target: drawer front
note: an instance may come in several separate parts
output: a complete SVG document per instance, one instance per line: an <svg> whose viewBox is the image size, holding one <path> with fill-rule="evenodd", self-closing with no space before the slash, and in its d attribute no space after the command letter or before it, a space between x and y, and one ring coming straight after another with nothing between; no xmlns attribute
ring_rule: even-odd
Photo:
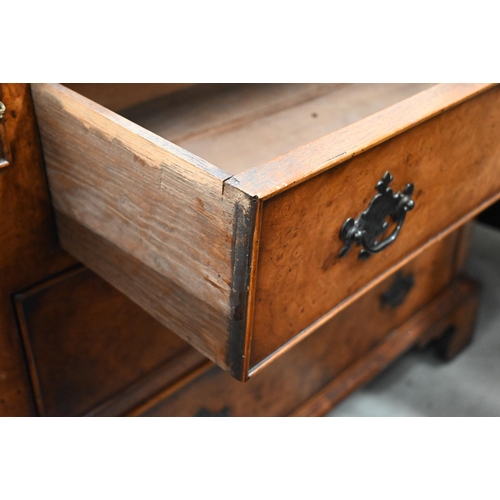
<svg viewBox="0 0 500 500"><path fill-rule="evenodd" d="M43 416L75 416L87 414L118 415L146 399L170 382L205 361L201 355L110 285L87 269L80 266L27 291L15 296L15 305L29 363L39 414Z"/></svg>
<svg viewBox="0 0 500 500"><path fill-rule="evenodd" d="M180 390L170 393L155 403L138 409L135 413L147 416L283 416L291 413L319 391L333 379L384 341L390 332L412 316L442 291L456 274L455 262L457 234L453 234L437 243L390 276L350 306L342 311L319 329L280 357L243 385L215 366L184 385Z"/></svg>
<svg viewBox="0 0 500 500"><path fill-rule="evenodd" d="M407 257L473 215L481 207L493 202L500 190L500 88L495 87L369 150L263 202L259 253L255 287L254 323L251 350L251 366L255 366L299 333L304 331L325 314L330 314L337 306ZM339 235L344 222L351 217L355 219L366 209L377 192L375 188L387 170L394 176L391 185L395 193L404 189L407 183L414 183L414 209L409 212L395 241L382 251L364 260L359 258L360 247L354 245L344 257L339 256L344 244ZM389 231L397 225L391 222Z"/></svg>

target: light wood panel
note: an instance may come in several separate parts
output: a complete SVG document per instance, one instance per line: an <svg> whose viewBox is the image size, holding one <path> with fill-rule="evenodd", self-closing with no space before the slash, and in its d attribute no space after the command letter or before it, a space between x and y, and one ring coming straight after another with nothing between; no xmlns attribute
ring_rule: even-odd
<svg viewBox="0 0 500 500"><path fill-rule="evenodd" d="M54 207L58 221L61 244L80 260L125 293L168 327L222 367L229 369L227 362L229 335L234 322L244 321L245 313L234 319L235 301L243 301L247 288L234 288L233 267L241 264L238 232L246 227L244 221L250 211L251 200L237 189L223 189L225 173L201 159L60 85L38 84L32 86ZM143 286L130 287L130 280ZM133 276L124 271L132 267L134 271Z"/></svg>

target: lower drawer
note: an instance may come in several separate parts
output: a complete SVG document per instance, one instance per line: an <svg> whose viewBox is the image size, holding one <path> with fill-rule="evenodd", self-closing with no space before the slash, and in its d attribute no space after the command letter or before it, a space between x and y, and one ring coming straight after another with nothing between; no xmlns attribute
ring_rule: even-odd
<svg viewBox="0 0 500 500"><path fill-rule="evenodd" d="M205 361L204 357L106 282L84 267L79 267L67 271L13 297L28 363L38 414L44 416L119 415L147 399L180 377L184 377Z"/></svg>
<svg viewBox="0 0 500 500"><path fill-rule="evenodd" d="M281 416L290 414L304 403L355 362L370 353L386 339L389 332L398 327L443 291L458 273L463 263L466 231L460 230L432 246L329 321L317 331L299 343L243 385L214 365L208 364L181 382L135 410L132 414L147 416Z"/></svg>

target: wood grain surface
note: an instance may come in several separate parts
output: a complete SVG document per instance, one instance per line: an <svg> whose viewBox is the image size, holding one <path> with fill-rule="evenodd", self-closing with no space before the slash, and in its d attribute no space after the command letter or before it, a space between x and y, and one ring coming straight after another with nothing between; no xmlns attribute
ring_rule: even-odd
<svg viewBox="0 0 500 500"><path fill-rule="evenodd" d="M1 240L0 263L0 416L24 416L37 414L11 298L13 294L74 264L74 260L62 251L58 244L50 199L48 191L31 95L29 86L24 84L0 84L0 100L6 105L6 113L3 119L2 139L10 151L10 164L0 171L0 235Z"/></svg>
<svg viewBox="0 0 500 500"><path fill-rule="evenodd" d="M451 229L454 224L471 216L482 204L492 203L500 194L500 87L495 87L335 167L265 201L263 206L256 283L251 367L256 364L351 296L422 248ZM415 209L408 214L401 233L395 243L366 261L358 259L358 251L354 247L343 259L338 256L343 243L338 234L347 217L358 217L376 193L375 186L387 169L394 175L393 190L400 191L409 181L415 185Z"/></svg>
<svg viewBox="0 0 500 500"><path fill-rule="evenodd" d="M131 298L178 335L185 339L220 366L229 369L228 360L233 360L228 348L229 336L235 323L245 322L246 311L236 314L236 308L244 302L247 291L243 281L240 288L235 288L234 271L245 259L241 257L247 250L237 248L238 232L242 230L251 208L251 199L236 188L222 189L226 174L203 160L60 85L38 84L32 86L53 202L62 246ZM245 243L252 239L246 234Z"/></svg>

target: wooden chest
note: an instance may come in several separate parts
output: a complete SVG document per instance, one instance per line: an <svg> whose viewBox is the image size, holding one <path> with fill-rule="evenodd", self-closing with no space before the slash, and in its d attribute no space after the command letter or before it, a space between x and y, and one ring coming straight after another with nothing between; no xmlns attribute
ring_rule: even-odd
<svg viewBox="0 0 500 500"><path fill-rule="evenodd" d="M3 414L80 415L251 415L320 414L411 346L426 343L454 328L441 344L446 357L454 355L470 338L477 299L477 287L459 276L466 255L468 232L463 225L500 196L498 169L499 89L491 85L55 85L31 85L37 122L28 86L2 85L0 99L6 105L2 134L0 186L4 195L4 234L11 234L9 248L0 265L10 273L2 288L8 337L0 368L7 361L11 394L22 386L17 407L6 399ZM37 137L37 123L43 149L43 164ZM57 235L52 223L51 204L57 221ZM48 175L50 199L43 171Z"/></svg>

